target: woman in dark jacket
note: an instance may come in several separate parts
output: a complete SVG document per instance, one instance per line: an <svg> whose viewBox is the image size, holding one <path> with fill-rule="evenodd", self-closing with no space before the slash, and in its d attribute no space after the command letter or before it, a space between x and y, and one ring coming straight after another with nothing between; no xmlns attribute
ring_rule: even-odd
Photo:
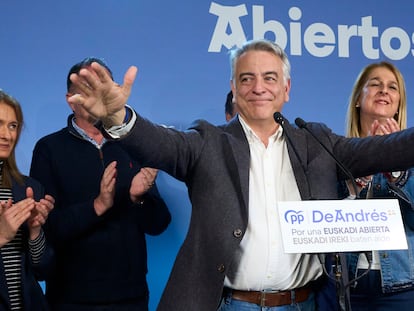
<svg viewBox="0 0 414 311"><path fill-rule="evenodd" d="M12 97L0 90L0 310L21 310L42 311L48 309L42 290L38 282L46 277L47 272L52 269L53 259L53 251L48 247L42 228L49 212L54 207L54 198L48 195L44 195L42 186L35 180L20 173L17 167L15 157L15 148L21 133L23 122L23 114L19 103Z"/></svg>

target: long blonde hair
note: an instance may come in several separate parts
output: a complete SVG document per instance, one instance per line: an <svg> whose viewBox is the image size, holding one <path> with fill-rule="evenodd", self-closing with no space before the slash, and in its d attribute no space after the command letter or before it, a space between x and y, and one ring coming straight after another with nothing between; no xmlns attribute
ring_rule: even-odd
<svg viewBox="0 0 414 311"><path fill-rule="evenodd" d="M399 125L400 129L404 129L407 128L407 113L406 90L404 79L401 73L397 67L390 63L385 61L377 63L373 63L365 67L360 73L355 81L348 105L346 125L346 136L351 137L360 137L361 132L360 115L360 108L356 106L360 101L362 90L368 80L369 76L374 69L383 67L389 69L395 76L397 81L400 97L398 112L394 117Z"/></svg>

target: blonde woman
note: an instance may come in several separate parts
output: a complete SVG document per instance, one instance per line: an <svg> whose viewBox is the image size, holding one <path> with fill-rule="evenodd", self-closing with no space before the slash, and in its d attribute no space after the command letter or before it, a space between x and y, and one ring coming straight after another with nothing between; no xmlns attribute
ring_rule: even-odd
<svg viewBox="0 0 414 311"><path fill-rule="evenodd" d="M374 251L368 255L352 253L347 256L348 261L349 277L351 279L364 273L368 269L369 261L373 261L367 275L358 280L357 284L351 288L351 305L353 311L369 310L373 311L382 310L411 310L414 303L414 260L414 185L413 170L409 170L380 173L369 176L360 177L355 180L358 188L360 198L397 198L400 203L408 245L408 250ZM405 129L407 125L407 114L406 91L404 80L400 71L392 64L388 62L372 63L364 68L357 78L349 101L346 132L348 137L362 137L387 134ZM355 195L354 191L349 187L350 195ZM385 154L393 150L383 150Z"/></svg>

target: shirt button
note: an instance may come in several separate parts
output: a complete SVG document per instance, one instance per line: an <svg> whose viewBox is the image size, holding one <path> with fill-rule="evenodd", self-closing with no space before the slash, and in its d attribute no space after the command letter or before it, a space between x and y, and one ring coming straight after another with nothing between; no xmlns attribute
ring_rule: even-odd
<svg viewBox="0 0 414 311"><path fill-rule="evenodd" d="M225 271L225 267L224 264L220 264L217 269L219 272L223 273Z"/></svg>
<svg viewBox="0 0 414 311"><path fill-rule="evenodd" d="M234 237L238 238L242 236L242 230L240 229L235 229L233 232Z"/></svg>

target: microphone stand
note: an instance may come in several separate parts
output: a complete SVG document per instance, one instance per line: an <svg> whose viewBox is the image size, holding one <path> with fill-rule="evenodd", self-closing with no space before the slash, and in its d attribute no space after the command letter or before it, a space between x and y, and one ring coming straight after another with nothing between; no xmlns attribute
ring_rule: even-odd
<svg viewBox="0 0 414 311"><path fill-rule="evenodd" d="M324 254L319 254L319 258L321 261L324 273L327 277L335 283L336 290L337 296L337 300L339 307L339 311L348 311L352 309L347 298L346 300L346 292L351 285L354 284L356 285L358 280L362 278L368 274L371 268L372 264L372 259L368 256L368 267L366 271L345 284L342 275L343 272L340 254L336 253L334 258L335 262L332 266L334 268L333 272L335 276L331 276L331 273L326 270L325 261L323 257Z"/></svg>
<svg viewBox="0 0 414 311"><path fill-rule="evenodd" d="M345 284L343 277L343 264L341 261L341 257L340 253L335 253L335 262L333 266L334 268L334 276L333 278L326 269L325 262L325 258L326 254L317 254L323 268L324 273L327 277L335 282L338 304L341 311L347 311L351 310L350 302L347 298L347 290L352 284L356 285L357 281L369 273L372 263L372 257L370 252L362 252L367 256L368 264L368 269L361 274ZM300 118L296 118L295 123L298 127L307 131L313 138L331 157L344 174L348 177L356 196L352 199L359 199L359 194L355 179L352 174L336 157L319 139L308 127L306 122ZM274 112L274 120L284 129L285 120L280 112ZM289 136L286 134L287 139L289 142L305 173L307 171L301 160L297 151ZM313 198L310 189L310 185L308 181L309 193L312 200Z"/></svg>
<svg viewBox="0 0 414 311"><path fill-rule="evenodd" d="M348 287L356 281L356 279L351 281L346 284L344 283L343 274L343 268L345 268L341 262L341 255L338 253L336 253L334 259L334 273L335 277L333 279L326 270L325 264L322 265L324 269L324 273L330 278L334 280L336 288L337 298L338 304L341 311L345 311L352 310L348 299L347 298L347 291ZM348 177L355 194L355 197L352 199L359 198L359 194L355 179L352 174L320 140L308 127L306 122L300 118L296 118L295 123L298 127L307 131L313 138L331 157L344 174Z"/></svg>
<svg viewBox="0 0 414 311"><path fill-rule="evenodd" d="M329 278L334 279L337 289L338 303L341 311L350 310L351 306L350 306L346 297L346 292L348 288L353 284L356 286L358 280L367 275L371 269L372 263L372 259L371 252L367 251L368 252L363 252L367 258L368 262L368 267L366 271L353 279L346 284L343 281L342 272L343 274L342 264L340 258L340 254L336 253L335 256L335 278L332 278L326 270L324 263L323 266L324 272ZM318 138L308 127L306 122L300 118L295 119L295 123L299 128L304 129L315 139L318 143L335 161L338 166L342 171L348 177L350 181L355 194L355 200L360 198L357 186L354 178L352 174L335 156ZM366 199L369 199L368 195Z"/></svg>

